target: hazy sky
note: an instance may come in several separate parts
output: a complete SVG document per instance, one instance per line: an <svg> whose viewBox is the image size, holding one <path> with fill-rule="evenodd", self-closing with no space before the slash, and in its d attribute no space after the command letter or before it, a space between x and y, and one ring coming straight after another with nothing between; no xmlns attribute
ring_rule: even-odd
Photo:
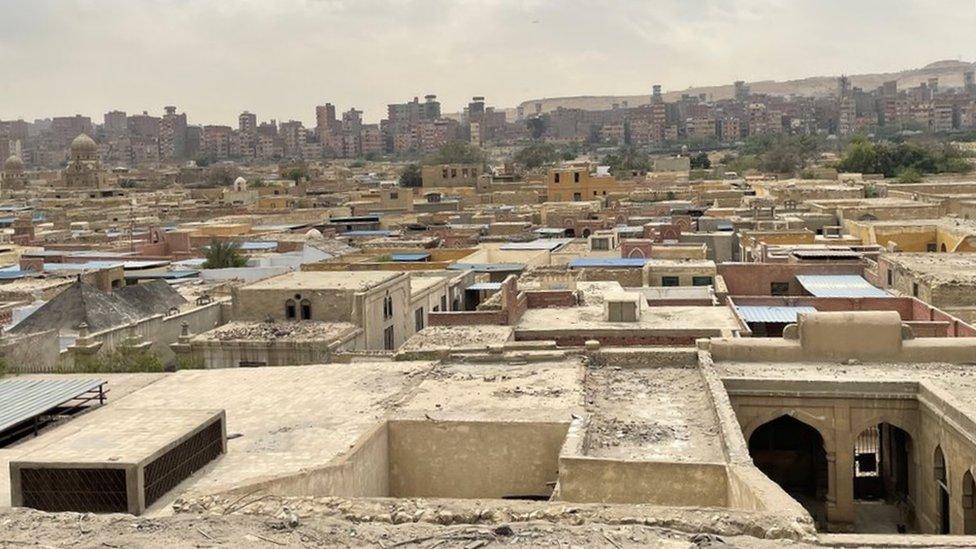
<svg viewBox="0 0 976 549"><path fill-rule="evenodd" d="M666 91L736 80L787 79L806 76L901 70L948 58L976 59L976 0L204 0L0 0L0 120L83 113L99 121L106 110L161 113L163 105L174 104L189 115L190 123L236 123L236 115L247 108L263 119L314 121L314 105L332 101L342 111L354 106L364 110L368 122L385 116L385 104L437 93L446 112L456 112L473 95L486 95L489 104L510 107L525 99L571 95L649 93L651 83L662 83Z"/></svg>

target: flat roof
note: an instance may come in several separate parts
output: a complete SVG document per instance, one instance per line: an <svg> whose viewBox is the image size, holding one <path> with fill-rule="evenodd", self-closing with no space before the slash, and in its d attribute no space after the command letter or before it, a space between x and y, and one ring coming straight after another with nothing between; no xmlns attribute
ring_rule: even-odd
<svg viewBox="0 0 976 549"><path fill-rule="evenodd" d="M572 268L631 267L642 267L646 264L648 260L644 258L577 258L570 261L567 265Z"/></svg>
<svg viewBox="0 0 976 549"><path fill-rule="evenodd" d="M446 268L449 270L468 270L478 272L522 272L527 266L523 263L452 263Z"/></svg>
<svg viewBox="0 0 976 549"><path fill-rule="evenodd" d="M659 306L642 308L640 318L635 322L611 322L604 319L604 312L602 303L576 307L537 309L528 309L523 315L516 327L517 332L527 333L570 332L578 333L585 330L636 331L689 331L697 333L716 333L721 330L739 330L740 326L730 307L718 306Z"/></svg>
<svg viewBox="0 0 976 549"><path fill-rule="evenodd" d="M539 239L527 242L511 242L503 244L500 248L502 250L548 250L552 251L564 245L572 240L567 238L548 238L544 239Z"/></svg>
<svg viewBox="0 0 976 549"><path fill-rule="evenodd" d="M258 281L244 287L245 290L355 290L364 290L381 284L394 279L403 273L394 271L295 271Z"/></svg>
<svg viewBox="0 0 976 549"><path fill-rule="evenodd" d="M96 463L139 464L151 459L192 431L222 415L222 410L144 409L134 409L113 406L100 409L97 414L88 414L84 419L97 416L98 421L74 421L64 427L69 434L21 455L11 462L24 463L89 464Z"/></svg>

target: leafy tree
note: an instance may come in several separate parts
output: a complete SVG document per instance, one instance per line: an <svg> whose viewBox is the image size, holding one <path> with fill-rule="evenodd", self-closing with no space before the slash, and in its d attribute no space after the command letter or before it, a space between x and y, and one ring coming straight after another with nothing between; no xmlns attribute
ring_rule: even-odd
<svg viewBox="0 0 976 549"><path fill-rule="evenodd" d="M303 179L308 178L308 172L306 167L302 166L296 166L288 169L282 174L285 178L293 181L297 184Z"/></svg>
<svg viewBox="0 0 976 549"><path fill-rule="evenodd" d="M748 139L739 149L739 158L748 157L754 157L758 161L755 167L767 172L786 173L794 174L801 171L814 161L824 147L824 141L816 136L759 136Z"/></svg>
<svg viewBox="0 0 976 549"><path fill-rule="evenodd" d="M464 142L454 141L444 145L436 152L425 159L424 163L429 165L462 163L477 164L485 164L487 161L487 155L481 148Z"/></svg>
<svg viewBox="0 0 976 549"><path fill-rule="evenodd" d="M652 162L648 154L643 152L632 146L626 146L618 149L616 153L605 156L602 163L610 167L610 171L615 174L633 171L650 171L652 168Z"/></svg>
<svg viewBox="0 0 976 549"><path fill-rule="evenodd" d="M546 143L539 143L530 145L517 151L513 158L515 162L529 169L537 168L547 164L554 164L564 157L554 145Z"/></svg>
<svg viewBox="0 0 976 549"><path fill-rule="evenodd" d="M711 169L711 162L707 153L705 152L700 152L700 153L691 157L690 161L692 169L703 170L707 170Z"/></svg>
<svg viewBox="0 0 976 549"><path fill-rule="evenodd" d="M206 251L206 260L202 267L206 269L218 269L242 267L246 265L247 260L240 252L240 246L237 242L229 241L220 241L216 239L212 239Z"/></svg>
<svg viewBox="0 0 976 549"><path fill-rule="evenodd" d="M759 169L760 163L759 158L753 155L741 155L743 156L734 157L729 161L724 163L726 171L731 171L743 176L747 172Z"/></svg>
<svg viewBox="0 0 976 549"><path fill-rule="evenodd" d="M920 183L923 179L923 174L913 167L909 167L901 171L898 175L898 181L901 183Z"/></svg>
<svg viewBox="0 0 976 549"><path fill-rule="evenodd" d="M157 354L146 348L133 346L127 343L123 343L108 352L99 354L82 356L75 360L73 366L69 369L63 369L69 372L108 373L163 372L164 367Z"/></svg>
<svg viewBox="0 0 976 549"><path fill-rule="evenodd" d="M937 147L916 143L892 143L886 142L874 143L862 138L855 138L848 146L842 159L838 164L838 170L854 172L882 174L886 177L895 177L910 169L909 177L914 178L917 171L919 177L926 173L968 173L972 167L957 148L948 144Z"/></svg>
<svg viewBox="0 0 976 549"><path fill-rule="evenodd" d="M528 129L533 140L540 140L545 133L548 126L547 119L544 117L534 117L528 119L526 123Z"/></svg>
<svg viewBox="0 0 976 549"><path fill-rule="evenodd" d="M417 163L412 163L407 165L401 173L399 179L399 186L407 188L415 188L422 187L422 173L421 168Z"/></svg>

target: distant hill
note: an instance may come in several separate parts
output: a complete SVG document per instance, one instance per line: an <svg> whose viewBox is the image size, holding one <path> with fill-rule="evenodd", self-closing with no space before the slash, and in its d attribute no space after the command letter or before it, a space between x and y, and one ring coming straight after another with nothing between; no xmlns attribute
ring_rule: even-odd
<svg viewBox="0 0 976 549"><path fill-rule="evenodd" d="M963 72L976 69L976 63L948 60L934 62L922 68L892 73L849 75L852 87L860 87L866 90L874 90L887 81L897 80L900 89L915 87L931 78L939 77L941 86L958 87L963 86ZM603 110L611 108L614 103L621 104L625 102L630 107L650 103L650 82L647 94L623 96L584 96L534 99L525 101L520 104L526 115L536 112L536 104L541 103L543 112L551 112L559 107L589 110ZM783 96L798 95L821 97L836 92L836 76L818 76L782 82L772 81L748 82L752 92ZM665 101L676 101L683 94L699 95L703 93L715 100L731 98L734 92L733 84L697 87L664 93ZM509 109L510 119L514 119L515 109Z"/></svg>

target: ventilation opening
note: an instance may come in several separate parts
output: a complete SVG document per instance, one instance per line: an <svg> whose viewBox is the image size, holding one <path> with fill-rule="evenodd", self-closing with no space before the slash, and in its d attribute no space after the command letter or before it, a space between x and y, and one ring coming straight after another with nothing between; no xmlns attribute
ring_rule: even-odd
<svg viewBox="0 0 976 549"><path fill-rule="evenodd" d="M222 436L223 430L221 422L217 421L211 424L150 463L145 467L144 478L145 485L144 492L145 505L149 506L185 479L221 454L222 450Z"/></svg>
<svg viewBox="0 0 976 549"><path fill-rule="evenodd" d="M87 469L25 468L20 470L21 489L23 496L23 506L50 512L63 512L68 511L102 513L128 513L128 504L126 488L126 471L122 469Z"/></svg>

